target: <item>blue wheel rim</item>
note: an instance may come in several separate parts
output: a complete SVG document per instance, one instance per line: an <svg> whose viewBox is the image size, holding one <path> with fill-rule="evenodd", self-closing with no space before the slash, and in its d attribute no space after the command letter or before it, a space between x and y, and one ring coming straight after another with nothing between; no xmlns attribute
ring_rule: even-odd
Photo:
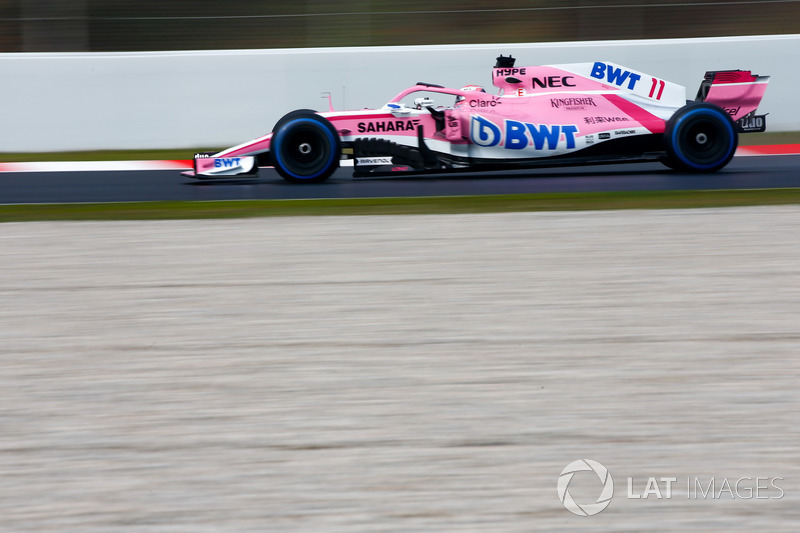
<svg viewBox="0 0 800 533"><path fill-rule="evenodd" d="M675 155L680 161L689 167L698 170L705 170L713 168L728 160L730 158L735 147L735 132L731 123L727 116L723 115L723 112L707 108L702 108L689 111L679 118L672 130L670 141L675 150ZM724 151L724 155L716 158L711 162L705 164L694 162L688 159L681 149L679 149L678 136L681 131L682 124L688 119L698 115L702 115L719 118L719 122L727 132L729 141L727 147Z"/></svg>
<svg viewBox="0 0 800 533"><path fill-rule="evenodd" d="M284 171L292 177L301 180L311 180L317 178L326 172L334 162L337 155L333 148L336 143L333 133L321 123L317 120L309 118L298 118L283 125L273 138L274 144L274 150L271 150L276 160ZM328 140L331 154L320 170L311 175L300 175L292 171L287 165L281 152L285 134L288 129L297 125L305 125L312 126L315 130L323 133Z"/></svg>

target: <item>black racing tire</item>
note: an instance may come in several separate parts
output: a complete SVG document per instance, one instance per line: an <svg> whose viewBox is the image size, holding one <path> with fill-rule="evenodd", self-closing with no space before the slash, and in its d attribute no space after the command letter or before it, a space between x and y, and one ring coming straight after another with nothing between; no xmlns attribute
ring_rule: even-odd
<svg viewBox="0 0 800 533"><path fill-rule="evenodd" d="M738 143L738 134L735 126L729 115L719 107L706 103L690 103L677 111L667 122L664 139L668 159L663 164L676 170L695 172L715 172L727 165L735 153Z"/></svg>
<svg viewBox="0 0 800 533"><path fill-rule="evenodd" d="M311 110L303 109L289 113L280 119L274 128L270 149L270 158L278 173L287 181L293 183L317 183L327 180L338 167L341 156L341 141L338 133L328 120Z"/></svg>

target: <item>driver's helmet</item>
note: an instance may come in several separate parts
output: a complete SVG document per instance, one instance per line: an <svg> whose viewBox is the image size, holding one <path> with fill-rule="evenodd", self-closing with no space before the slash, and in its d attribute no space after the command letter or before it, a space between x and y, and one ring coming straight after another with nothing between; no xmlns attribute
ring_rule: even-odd
<svg viewBox="0 0 800 533"><path fill-rule="evenodd" d="M469 91L486 92L482 86L476 85L466 85L459 90L464 91ZM462 95L457 95L455 105L457 107L463 104L466 98Z"/></svg>

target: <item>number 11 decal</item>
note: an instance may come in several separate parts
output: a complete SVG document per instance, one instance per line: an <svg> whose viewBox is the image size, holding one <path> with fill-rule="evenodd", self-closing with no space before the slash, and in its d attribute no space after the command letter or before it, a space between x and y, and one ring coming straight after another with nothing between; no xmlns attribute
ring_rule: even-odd
<svg viewBox="0 0 800 533"><path fill-rule="evenodd" d="M656 79L657 78L652 78L652 85L649 93L649 97L653 99L656 89L656 87L659 86L659 89L657 94L655 97L656 100L660 100L662 96L665 86L665 81Z"/></svg>

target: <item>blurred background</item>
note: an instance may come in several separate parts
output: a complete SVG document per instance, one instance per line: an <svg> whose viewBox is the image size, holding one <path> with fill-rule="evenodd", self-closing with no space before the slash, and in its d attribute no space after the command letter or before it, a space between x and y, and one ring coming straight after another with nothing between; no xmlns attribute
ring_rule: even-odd
<svg viewBox="0 0 800 533"><path fill-rule="evenodd" d="M534 42L784 34L800 32L800 0L666 0L658 3L641 0L505 0L419 1L348 0L344 1L300 0L292 2L233 0L222 2L205 0L0 0L0 52L143 51L444 44Z"/></svg>

